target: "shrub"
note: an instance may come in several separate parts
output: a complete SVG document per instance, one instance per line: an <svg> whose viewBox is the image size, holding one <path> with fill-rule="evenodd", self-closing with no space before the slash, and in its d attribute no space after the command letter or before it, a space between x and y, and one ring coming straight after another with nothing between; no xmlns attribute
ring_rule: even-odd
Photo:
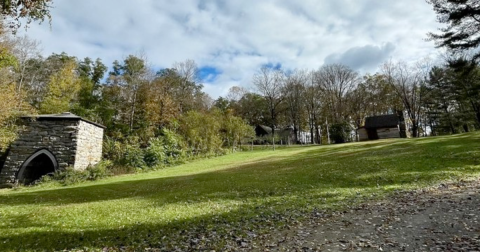
<svg viewBox="0 0 480 252"><path fill-rule="evenodd" d="M133 141L129 141L123 145L123 155L121 159L119 160L119 164L129 166L135 167L139 168L145 166L146 164L144 160L144 153L142 149L140 148L140 144L137 142Z"/></svg>
<svg viewBox="0 0 480 252"><path fill-rule="evenodd" d="M331 140L335 143L345 143L349 139L350 133L352 130L352 126L347 123L339 123L331 125L330 130L330 134Z"/></svg>
<svg viewBox="0 0 480 252"><path fill-rule="evenodd" d="M87 181L89 175L88 172L84 171L75 170L71 167L68 167L68 168L64 170L56 171L53 176L52 179L59 182L63 185L69 185Z"/></svg>
<svg viewBox="0 0 480 252"><path fill-rule="evenodd" d="M138 137L129 137L123 142L115 140L109 137L106 137L103 146L104 159L112 161L114 166L128 166L137 168L142 167L146 165L144 159L144 151L141 149L140 144Z"/></svg>
<svg viewBox="0 0 480 252"><path fill-rule="evenodd" d="M119 162L119 160L121 160L123 156L123 147L121 142L117 141L110 137L106 136L104 141L103 144L103 155L104 159L110 160L114 162L115 163Z"/></svg>
<svg viewBox="0 0 480 252"><path fill-rule="evenodd" d="M93 166L88 166L85 171L87 174L87 180L92 180L92 181L104 178L110 176L111 174L110 170L113 165L112 161L108 160L102 160L97 164Z"/></svg>
<svg viewBox="0 0 480 252"><path fill-rule="evenodd" d="M51 182L56 181L63 185L69 185L83 182L88 181L93 181L101 179L109 176L113 173L109 170L113 167L112 161L104 160L93 166L88 166L84 171L75 170L71 167L66 168L68 169L56 171L53 175L46 175L41 178L33 184L39 184Z"/></svg>
<svg viewBox="0 0 480 252"><path fill-rule="evenodd" d="M164 142L162 138L151 138L149 142L149 146L145 149L144 160L147 166L152 167L165 164L166 160L166 153L164 146Z"/></svg>
<svg viewBox="0 0 480 252"><path fill-rule="evenodd" d="M134 167L121 165L113 165L113 166L109 168L109 172L113 175L131 174L136 172L138 170Z"/></svg>
<svg viewBox="0 0 480 252"><path fill-rule="evenodd" d="M185 148L186 150L185 144L182 137L170 130L166 129L162 129L162 135L163 145L165 156L165 164L170 165L174 164L181 163L185 161L186 155Z"/></svg>
<svg viewBox="0 0 480 252"><path fill-rule="evenodd" d="M180 118L181 124L179 131L184 137L190 148L193 155L203 155L216 152L221 149L223 142L220 134L221 126L221 119L216 112L204 114L196 111L189 111Z"/></svg>

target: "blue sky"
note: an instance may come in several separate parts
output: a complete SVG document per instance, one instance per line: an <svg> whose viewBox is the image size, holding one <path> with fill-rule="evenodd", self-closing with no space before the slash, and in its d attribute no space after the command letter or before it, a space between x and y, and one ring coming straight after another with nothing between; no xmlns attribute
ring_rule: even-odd
<svg viewBox="0 0 480 252"><path fill-rule="evenodd" d="M236 1L202 0L198 1L184 0L169 1L151 0L134 1L122 0L95 0L67 1L55 0L52 12L52 24L32 25L26 33L30 38L40 41L44 56L62 51L79 58L101 58L108 67L115 60L121 60L128 55L142 52L146 55L151 66L157 69L171 67L174 63L192 59L198 64L205 91L214 98L227 93L229 88L235 85L252 89L251 81L253 74L265 65L280 66L288 71L297 68L317 69L324 64L335 63L345 64L362 73L374 73L381 64L390 59L411 62L427 57L435 58L439 53L432 43L425 40L427 31L435 31L439 26L431 8L424 0L325 0L321 1L309 0L298 1L282 0L250 0Z"/></svg>

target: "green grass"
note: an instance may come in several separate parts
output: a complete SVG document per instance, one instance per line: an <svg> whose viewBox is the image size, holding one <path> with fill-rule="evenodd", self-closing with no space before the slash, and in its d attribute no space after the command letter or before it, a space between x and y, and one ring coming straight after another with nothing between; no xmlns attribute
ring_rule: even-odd
<svg viewBox="0 0 480 252"><path fill-rule="evenodd" d="M339 208L388 195L396 190L407 190L429 186L447 180L480 178L480 132L452 136L431 138L386 140L338 145L282 148L276 151L262 150L238 153L211 159L202 160L154 172L114 177L99 181L64 187L49 185L11 190L0 190L0 251L36 250L93 249L128 246L134 248L159 247L186 249L183 244L196 237L213 248L220 248L252 232L262 234L272 228L281 228L316 211Z"/></svg>

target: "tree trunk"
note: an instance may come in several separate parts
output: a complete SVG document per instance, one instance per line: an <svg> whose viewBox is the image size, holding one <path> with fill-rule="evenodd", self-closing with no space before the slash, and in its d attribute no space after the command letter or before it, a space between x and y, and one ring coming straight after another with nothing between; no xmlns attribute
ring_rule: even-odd
<svg viewBox="0 0 480 252"><path fill-rule="evenodd" d="M477 121L477 125L478 123L480 126L480 107L477 102L477 101L470 100L471 105L474 112L475 112L475 116Z"/></svg>
<svg viewBox="0 0 480 252"><path fill-rule="evenodd" d="M316 137L316 142L319 144L321 144L321 136L319 126L320 128L320 126L316 124L315 130L316 132L315 131Z"/></svg>
<svg viewBox="0 0 480 252"><path fill-rule="evenodd" d="M298 129L296 125L295 124L293 131L294 129L294 144L297 144L298 142Z"/></svg>
<svg viewBox="0 0 480 252"><path fill-rule="evenodd" d="M480 127L480 111L476 111L476 113L477 125L479 125Z"/></svg>
<svg viewBox="0 0 480 252"><path fill-rule="evenodd" d="M310 143L313 144L314 144L314 128L312 124L310 127Z"/></svg>
<svg viewBox="0 0 480 252"><path fill-rule="evenodd" d="M328 120L327 118L326 123L326 130L327 136L328 144L331 144L329 131Z"/></svg>
<svg viewBox="0 0 480 252"><path fill-rule="evenodd" d="M416 138L417 136L418 138L418 126L416 124L412 124L412 137Z"/></svg>
<svg viewBox="0 0 480 252"><path fill-rule="evenodd" d="M272 126L272 141L273 151L275 151L275 135L274 126Z"/></svg>
<svg viewBox="0 0 480 252"><path fill-rule="evenodd" d="M135 108L137 97L137 93L135 89L134 93L132 105L132 108L130 120L130 131L133 131L133 124L134 120Z"/></svg>

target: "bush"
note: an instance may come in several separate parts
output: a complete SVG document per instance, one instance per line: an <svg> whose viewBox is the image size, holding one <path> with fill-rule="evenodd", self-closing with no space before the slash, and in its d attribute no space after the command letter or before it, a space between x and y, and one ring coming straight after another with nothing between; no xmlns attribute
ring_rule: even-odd
<svg viewBox="0 0 480 252"><path fill-rule="evenodd" d="M165 156L165 164L169 165L176 164L184 162L186 158L185 145L183 138L179 135L170 130L166 129L162 129L162 134L163 144Z"/></svg>
<svg viewBox="0 0 480 252"><path fill-rule="evenodd" d="M166 160L166 155L164 145L164 141L160 138L152 138L149 142L149 146L145 149L144 160L147 166L152 167L165 164Z"/></svg>
<svg viewBox="0 0 480 252"><path fill-rule="evenodd" d="M52 179L59 182L63 185L69 185L87 181L88 175L89 174L85 171L81 171L75 170L71 167L68 167L68 168L64 170L56 171L53 176Z"/></svg>
<svg viewBox="0 0 480 252"><path fill-rule="evenodd" d="M105 159L112 161L114 166L126 166L138 168L146 165L144 158L144 151L141 149L140 144L138 137L130 137L123 142L112 139L114 138L107 137L104 142L103 147L103 155Z"/></svg>
<svg viewBox="0 0 480 252"><path fill-rule="evenodd" d="M148 144L148 147L144 149L144 161L147 167L154 167L167 165L171 165L181 163L186 159L186 153L184 149L184 144L182 138L178 135L171 131L167 129L162 129L162 135L155 138L151 138Z"/></svg>
<svg viewBox="0 0 480 252"><path fill-rule="evenodd" d="M103 144L103 155L104 159L110 160L114 162L115 163L119 162L119 160L121 160L123 156L123 147L121 142L117 141L112 138L107 136L104 141Z"/></svg>
<svg viewBox="0 0 480 252"><path fill-rule="evenodd" d="M112 161L108 160L102 160L97 164L93 166L88 166L85 171L87 174L87 180L91 180L92 181L104 178L109 176L112 174L110 170L113 166L113 165Z"/></svg>
<svg viewBox="0 0 480 252"><path fill-rule="evenodd" d="M70 185L79 183L87 181L93 181L101 179L109 176L112 174L110 170L113 166L112 161L104 160L93 166L88 166L84 171L75 170L71 167L66 168L68 169L56 171L53 175L46 175L41 178L33 184L49 183L48 182L56 181L63 185Z"/></svg>
<svg viewBox="0 0 480 252"><path fill-rule="evenodd" d="M110 169L114 174L121 174L132 173L136 170L140 169L142 170L160 167L182 163L186 160L187 156L185 144L183 138L179 135L167 129L162 129L160 132L160 136L150 139L147 144L141 142L139 138L135 136L128 137L124 140L120 141L110 137L106 138L103 145L104 158L112 161Z"/></svg>
<svg viewBox="0 0 480 252"><path fill-rule="evenodd" d="M330 134L331 140L335 143L345 143L349 139L350 133L352 130L352 126L347 123L337 123L339 124L335 124L331 125L330 130Z"/></svg>
<svg viewBox="0 0 480 252"><path fill-rule="evenodd" d="M144 153L142 149L140 148L140 144L137 142L133 141L129 141L123 145L123 155L121 159L119 160L119 164L138 168L145 166L146 166L146 164L144 160Z"/></svg>
<svg viewBox="0 0 480 252"><path fill-rule="evenodd" d="M135 167L119 165L113 165L110 169L109 167L109 172L113 175L131 174L135 173L137 170Z"/></svg>

